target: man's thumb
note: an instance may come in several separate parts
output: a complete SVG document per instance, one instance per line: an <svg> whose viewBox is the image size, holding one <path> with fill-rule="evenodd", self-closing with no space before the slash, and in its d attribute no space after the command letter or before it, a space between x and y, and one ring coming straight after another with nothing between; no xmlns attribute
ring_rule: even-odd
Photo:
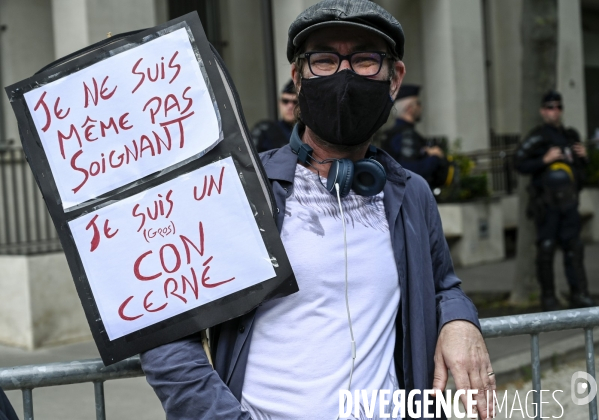
<svg viewBox="0 0 599 420"><path fill-rule="evenodd" d="M435 366L433 380L433 384L432 386L435 391L436 389L435 396L439 396L438 392L442 392L445 388L447 384L448 376L448 371L446 366L442 357L436 357L435 360Z"/></svg>

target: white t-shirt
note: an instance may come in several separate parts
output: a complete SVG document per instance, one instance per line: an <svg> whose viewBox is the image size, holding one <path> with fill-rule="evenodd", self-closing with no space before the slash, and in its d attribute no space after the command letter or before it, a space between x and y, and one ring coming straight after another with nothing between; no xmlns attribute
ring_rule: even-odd
<svg viewBox="0 0 599 420"><path fill-rule="evenodd" d="M254 419L295 420L334 419L339 410L339 390L347 389L351 362L351 341L345 301L344 252L343 228L336 196L329 193L320 183L316 174L297 164L293 195L287 199L284 222L281 237L301 291L292 295L265 303L257 310L242 395L242 404ZM400 297L398 275L383 203L383 192L373 197L361 197L352 191L342 201L347 227L349 303L357 352L351 390L369 390L389 390L391 394L398 388L393 357L395 342L395 323ZM366 417L363 412L358 418L379 418L378 403L374 417Z"/></svg>

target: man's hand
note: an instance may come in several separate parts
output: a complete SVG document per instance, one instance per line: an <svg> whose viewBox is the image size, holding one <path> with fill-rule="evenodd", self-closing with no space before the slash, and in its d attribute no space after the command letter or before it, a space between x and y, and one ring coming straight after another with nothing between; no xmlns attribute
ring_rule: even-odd
<svg viewBox="0 0 599 420"><path fill-rule="evenodd" d="M425 148L425 152L430 156L437 156L441 158L445 157L444 156L444 154L441 148L437 146L431 146L433 147L429 147Z"/></svg>
<svg viewBox="0 0 599 420"><path fill-rule="evenodd" d="M439 335L434 358L435 364L433 388L442 391L446 388L449 368L455 381L456 390L462 390L474 389L478 390L476 397L477 404L475 408L481 419L493 418L493 392L496 388L495 376L488 374L493 372L486 346L481 334L477 327L468 321L456 320L444 325ZM466 408L466 395L462 395L461 400ZM489 393L489 401L487 401L487 389Z"/></svg>
<svg viewBox="0 0 599 420"><path fill-rule="evenodd" d="M543 157L543 161L545 164L549 164L558 160L564 159L564 156L561 150L561 148L557 147L553 146L555 147L552 147L547 151Z"/></svg>
<svg viewBox="0 0 599 420"><path fill-rule="evenodd" d="M587 151L585 146L581 143L576 143L573 145L573 149L576 155L581 158L587 158Z"/></svg>

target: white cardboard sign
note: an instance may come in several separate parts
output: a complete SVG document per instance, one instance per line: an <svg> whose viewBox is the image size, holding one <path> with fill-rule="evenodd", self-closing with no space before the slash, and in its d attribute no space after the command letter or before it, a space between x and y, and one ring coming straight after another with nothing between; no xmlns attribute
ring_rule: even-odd
<svg viewBox="0 0 599 420"><path fill-rule="evenodd" d="M117 338L274 277L273 264L266 249L252 211L231 158L227 158L72 220L69 224L105 327L111 341Z"/></svg>
<svg viewBox="0 0 599 420"><path fill-rule="evenodd" d="M62 202L63 208L67 209L190 158L207 152L221 140L220 128L217 113L186 30L182 28L139 46L119 53L96 64L29 92L24 95L51 167Z"/></svg>

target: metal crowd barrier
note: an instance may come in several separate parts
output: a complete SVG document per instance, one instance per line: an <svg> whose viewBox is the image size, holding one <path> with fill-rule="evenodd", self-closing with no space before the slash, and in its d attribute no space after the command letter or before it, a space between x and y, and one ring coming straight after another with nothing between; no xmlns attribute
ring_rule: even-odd
<svg viewBox="0 0 599 420"><path fill-rule="evenodd" d="M546 332L583 328L585 336L585 353L587 373L595 379L595 362L593 332L593 327L599 326L599 307L592 308L549 312L482 319L481 324L484 338L492 338L528 334L531 338L531 350L532 384L535 391L533 402L540 408L541 372L541 364L539 348L539 334ZM589 420L597 420L597 396L589 404ZM536 419L541 420L540 410L536 410Z"/></svg>
<svg viewBox="0 0 599 420"><path fill-rule="evenodd" d="M97 420L106 420L103 382L110 380L143 376L139 358L136 356L107 367L98 359L7 368L0 368L0 388L7 390L22 390L23 402L24 420L33 420L33 400L32 389L42 387L90 382L94 384L96 415ZM489 318L480 320L484 338L493 338L527 334L531 336L532 387L536 390L534 402L540 407L541 373L541 364L539 350L539 334L547 332L583 328L585 336L585 351L587 372L595 379L593 327L599 326L599 307L592 308ZM589 404L589 420L597 420L596 396ZM539 409L536 418L541 419Z"/></svg>

